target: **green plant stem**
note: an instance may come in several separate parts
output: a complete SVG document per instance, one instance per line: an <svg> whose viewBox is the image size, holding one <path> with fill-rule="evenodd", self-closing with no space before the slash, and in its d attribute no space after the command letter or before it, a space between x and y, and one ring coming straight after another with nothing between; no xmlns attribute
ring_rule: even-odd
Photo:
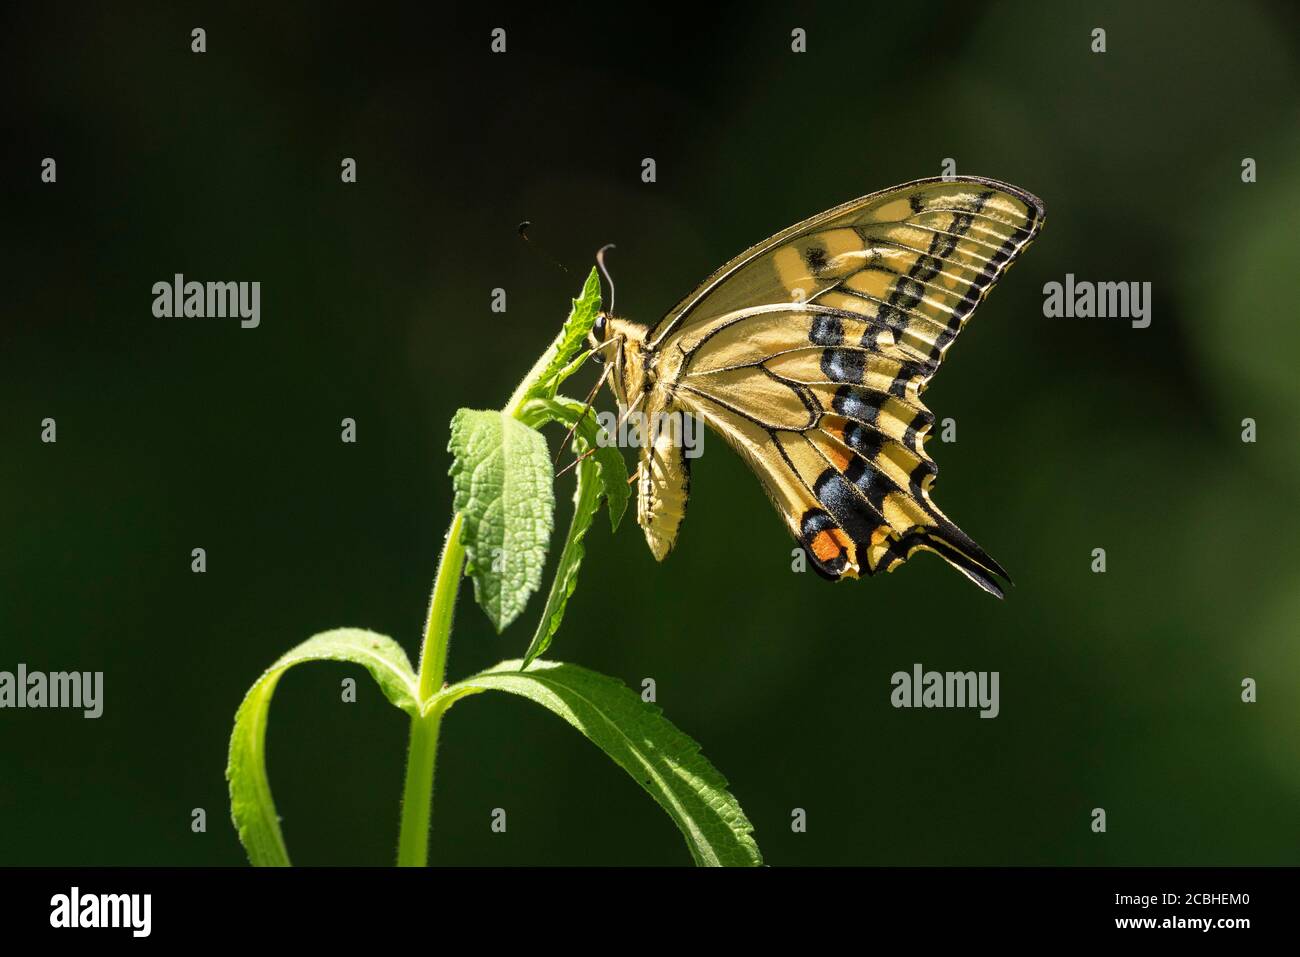
<svg viewBox="0 0 1300 957"><path fill-rule="evenodd" d="M432 794L441 717L440 713L412 718L409 745L408 762L404 789L397 864L404 867L422 867L427 865L432 817Z"/></svg>
<svg viewBox="0 0 1300 957"><path fill-rule="evenodd" d="M458 513L452 521L437 571L421 649L417 700L422 713L412 718L402 808L397 862L399 866L426 866L428 859L428 849L432 816L432 798L442 709L436 708L424 714L424 705L443 687L454 610L466 554L461 540L462 518Z"/></svg>
<svg viewBox="0 0 1300 957"><path fill-rule="evenodd" d="M463 520L459 512L454 517L449 529L436 576L426 624L420 659L418 692L422 704L440 689L444 683L448 649L456 600L460 585L465 556L465 550L461 538Z"/></svg>

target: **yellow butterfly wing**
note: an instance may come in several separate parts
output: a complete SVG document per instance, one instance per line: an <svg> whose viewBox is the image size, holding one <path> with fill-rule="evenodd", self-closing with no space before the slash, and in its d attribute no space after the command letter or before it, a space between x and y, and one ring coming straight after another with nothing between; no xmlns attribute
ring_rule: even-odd
<svg viewBox="0 0 1300 957"><path fill-rule="evenodd" d="M986 179L963 177L952 180L923 180L863 197L789 228L731 261L674 309L647 338L670 385L664 404L697 414L746 458L816 570L832 579L894 569L919 549L935 551L987 591L1002 595L995 577L1007 572L940 512L928 496L937 469L922 446L934 419L919 397L953 341L989 288L1040 230L1045 213L1041 201L1021 189ZM686 498L651 499L661 510L650 517L675 538ZM685 460L661 453L661 480L686 489L674 467Z"/></svg>

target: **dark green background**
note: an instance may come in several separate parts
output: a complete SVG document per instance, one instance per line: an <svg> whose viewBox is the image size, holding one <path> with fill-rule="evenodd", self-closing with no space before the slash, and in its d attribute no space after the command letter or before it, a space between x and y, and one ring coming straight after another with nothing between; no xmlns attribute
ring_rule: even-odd
<svg viewBox="0 0 1300 957"><path fill-rule="evenodd" d="M652 322L725 258L780 228L854 196L940 171L941 160L1033 190L1048 207L1046 230L980 310L926 395L937 416L957 419L958 443L933 442L940 506L1010 570L1017 585L998 603L929 555L881 578L835 585L790 571L790 542L746 466L710 434L678 550L657 566L632 522L613 536L601 517L553 656L658 687L659 703L731 780L769 863L1298 863L1300 553L1295 528L1300 189L1296 12L1287 5L1096 5L1076 12L1031 3L865 5L846 10L659 13L644 5L567 20L549 12L420 15L370 5L107 9L30 5L4 30L4 299L0 363L0 669L104 670L105 714L0 711L0 864L240 864L223 778L230 722L244 690L281 651L328 627L358 624L395 636L414 656L438 550L450 513L446 424L457 407L498 407L559 325L599 245L614 241L619 313ZM554 716L516 698L486 695L457 706L443 729L432 860L450 864L682 864L689 858L670 821L620 769ZM290 850L298 863L388 863L394 851L407 722L356 668L323 664L290 671L272 709L269 764ZM889 676L912 666L1001 671L1002 715L891 709ZM151 286L178 271L193 279L262 281L262 324L153 318ZM1070 271L1081 279L1153 282L1154 323L1043 318L1042 285ZM450 657L453 678L523 651L541 601L501 637L463 593ZM516 238L520 219L568 275ZM508 28L508 54L490 55L488 32ZM341 157L358 159L359 183L339 183ZM58 159L58 185L38 182L43 156ZM339 681L358 677L360 702L340 703ZM341 417L359 421L359 444L339 442ZM208 29L208 53L189 53L191 27ZM1259 681L1259 703L1239 702L1242 677ZM508 313L489 312L490 289L508 289ZM58 419L57 445L39 443L43 417ZM508 810L508 834L489 832L491 808ZM190 573L192 547L207 548L208 574ZM1089 52L1092 27L1108 30L1108 53ZM808 30L808 53L790 53L792 27ZM808 810L808 833L791 834L791 808ZM1258 160L1259 183L1240 182L1244 156ZM1089 811L1107 809L1109 832L1091 833ZM658 183L639 181L644 156L658 160ZM1094 547L1108 550L1109 572L1089 572ZM192 808L208 810L208 833L190 832ZM1245 416L1258 420L1258 444L1240 442ZM562 525L572 485L559 480Z"/></svg>

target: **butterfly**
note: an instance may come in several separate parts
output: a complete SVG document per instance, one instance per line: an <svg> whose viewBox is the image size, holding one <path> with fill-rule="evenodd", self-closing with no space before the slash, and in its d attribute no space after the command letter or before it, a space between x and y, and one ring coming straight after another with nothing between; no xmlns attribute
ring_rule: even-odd
<svg viewBox="0 0 1300 957"><path fill-rule="evenodd" d="M1009 184L973 176L919 180L852 200L786 229L730 260L651 328L601 312L588 335L594 358L611 363L605 376L624 414L636 408L651 424L689 413L706 423L747 461L816 572L832 580L894 570L919 550L933 551L986 591L1002 598L998 577L1010 580L1005 570L940 511L929 495L938 470L923 445L935 420L920 396L977 305L1043 226L1045 209L1038 197ZM690 464L677 429L650 430L641 444L637 481L637 518L655 559L664 559L678 538L690 491Z"/></svg>

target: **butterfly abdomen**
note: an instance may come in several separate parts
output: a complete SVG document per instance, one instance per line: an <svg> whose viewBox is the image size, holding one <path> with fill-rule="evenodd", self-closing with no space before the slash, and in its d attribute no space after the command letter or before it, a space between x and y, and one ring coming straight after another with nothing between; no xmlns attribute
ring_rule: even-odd
<svg viewBox="0 0 1300 957"><path fill-rule="evenodd" d="M662 561L674 546L686 509L690 493L690 460L686 457L680 433L670 428L660 429L656 427L653 435L643 442L639 468L638 498L638 522L642 528L651 551L656 560ZM649 423L660 423L675 415L680 423L681 411L656 401L651 403L648 418Z"/></svg>

